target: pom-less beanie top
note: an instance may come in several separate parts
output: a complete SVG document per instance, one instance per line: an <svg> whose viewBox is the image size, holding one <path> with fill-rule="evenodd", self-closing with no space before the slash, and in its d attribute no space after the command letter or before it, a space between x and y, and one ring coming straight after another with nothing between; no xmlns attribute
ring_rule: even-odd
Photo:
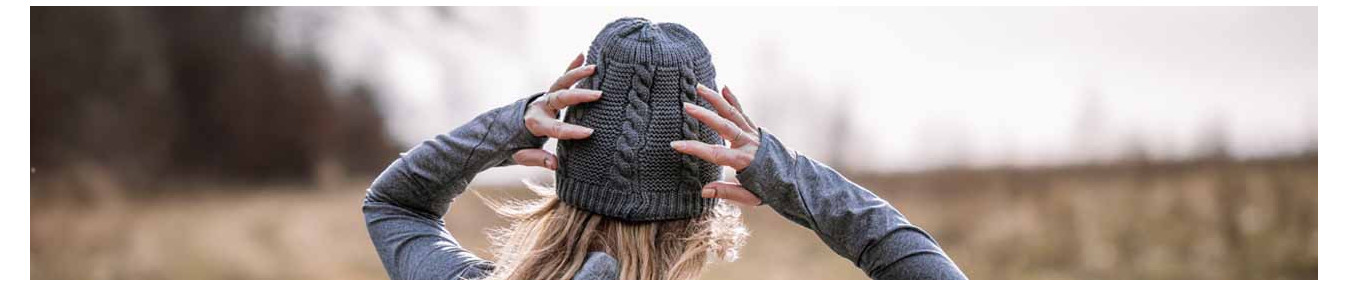
<svg viewBox="0 0 1348 287"><path fill-rule="evenodd" d="M677 153L669 146L672 140L697 140L712 144L722 144L722 138L708 127L685 113L681 104L692 103L711 109L711 105L696 94L696 84L715 87L715 71L708 51L696 35L681 25L673 23L653 23L643 18L622 18L605 26L592 43L587 56L587 63L596 65L595 74L578 84L582 88L601 90L603 95L600 100L571 107L564 116L566 122L593 128L595 133L585 139L560 141L558 149L560 165L557 174L557 194L562 201L583 210L628 221L647 221L685 219L699 216L714 206L716 199L705 199L700 196L701 186L720 178L720 167L692 156Z"/></svg>

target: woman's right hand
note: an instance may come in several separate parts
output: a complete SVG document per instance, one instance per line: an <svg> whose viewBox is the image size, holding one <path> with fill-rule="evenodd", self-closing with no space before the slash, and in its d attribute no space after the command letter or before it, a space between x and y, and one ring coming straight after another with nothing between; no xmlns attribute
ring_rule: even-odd
<svg viewBox="0 0 1348 287"><path fill-rule="evenodd" d="M733 168L738 172L748 167L752 162L759 147L759 136L757 127L745 114L737 98L728 88L723 88L721 94L700 84L696 87L698 95L709 102L717 111L713 112L700 106L684 103L685 112L715 130L720 136L728 141L728 145L713 145L694 140L672 141L671 147L682 153L695 156L712 163ZM704 186L701 195L705 198L721 198L745 206L755 206L763 203L760 198L737 183L717 180Z"/></svg>
<svg viewBox="0 0 1348 287"><path fill-rule="evenodd" d="M555 138L565 140L587 138L593 133L593 129L577 125L566 123L558 119L561 110L569 106L601 99L601 92L587 89L571 88L578 81L593 74L595 69L593 65L581 66L584 62L584 54L579 54L568 66L566 72L554 82L544 95L540 96L529 104L524 116L525 127L535 136ZM541 148L519 150L511 157L519 165L543 167L553 170L557 169L558 159L554 154Z"/></svg>

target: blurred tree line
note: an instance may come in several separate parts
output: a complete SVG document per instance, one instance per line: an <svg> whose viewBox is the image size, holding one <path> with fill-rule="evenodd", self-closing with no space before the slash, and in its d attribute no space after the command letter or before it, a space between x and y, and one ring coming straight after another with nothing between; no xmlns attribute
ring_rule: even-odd
<svg viewBox="0 0 1348 287"><path fill-rule="evenodd" d="M333 174L375 174L396 156L397 148L388 136L374 96L365 87L340 95L328 88L323 68L311 59L286 59L260 34L253 20L264 8L232 7L32 7L31 12L31 159L34 197L40 195L39 182L80 181L84 173L67 171L94 168L128 191L152 192L169 183L313 183Z"/></svg>

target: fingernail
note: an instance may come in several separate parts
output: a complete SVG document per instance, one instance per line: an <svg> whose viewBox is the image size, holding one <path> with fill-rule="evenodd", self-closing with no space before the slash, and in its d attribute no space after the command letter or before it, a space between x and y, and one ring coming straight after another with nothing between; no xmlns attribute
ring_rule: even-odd
<svg viewBox="0 0 1348 287"><path fill-rule="evenodd" d="M701 192L701 196L705 198L712 198L715 194L715 193L714 189L706 188L708 189L702 189Z"/></svg>
<svg viewBox="0 0 1348 287"><path fill-rule="evenodd" d="M684 146L686 144L680 141L674 141L672 142L671 143L671 147L677 150L678 149L682 149Z"/></svg>
<svg viewBox="0 0 1348 287"><path fill-rule="evenodd" d="M698 85L697 83L697 88L703 90L708 90L710 89L700 83Z"/></svg>
<svg viewBox="0 0 1348 287"><path fill-rule="evenodd" d="M586 134L586 135L590 135L595 131L591 128L583 128L582 132Z"/></svg>
<svg viewBox="0 0 1348 287"><path fill-rule="evenodd" d="M592 65L587 65L585 68L589 70L591 70L595 69L596 65L590 64Z"/></svg>

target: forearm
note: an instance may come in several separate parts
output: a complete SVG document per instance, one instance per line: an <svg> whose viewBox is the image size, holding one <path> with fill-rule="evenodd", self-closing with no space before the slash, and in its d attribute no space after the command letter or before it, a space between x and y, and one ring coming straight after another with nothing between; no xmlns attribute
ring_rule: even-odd
<svg viewBox="0 0 1348 287"><path fill-rule="evenodd" d="M851 260L871 277L878 279L961 279L965 277L927 233L911 223L896 209L887 202L864 188L849 181L833 169L787 149L775 137L761 129L761 145L752 163L738 175L741 183L784 217L813 230L836 253Z"/></svg>
<svg viewBox="0 0 1348 287"><path fill-rule="evenodd" d="M535 95L492 110L482 114L465 124L449 132L425 141L404 153L377 177L368 191L366 201L384 202L411 210L424 217L437 219L443 216L453 199L462 193L477 174L489 168L509 163L511 154L516 150L541 146L547 138L532 136L523 126L523 117L527 104Z"/></svg>
<svg viewBox="0 0 1348 287"><path fill-rule="evenodd" d="M453 199L463 193L476 174L489 168L509 163L510 155L516 150L541 146L546 139L532 136L524 129L522 116L527 104L533 96L487 112L446 134L439 135L418 145L404 153L376 178L366 194L362 208L370 237L390 277L396 279L440 279L477 278L485 275L492 268L490 263L477 257L461 247L445 228L442 219Z"/></svg>

